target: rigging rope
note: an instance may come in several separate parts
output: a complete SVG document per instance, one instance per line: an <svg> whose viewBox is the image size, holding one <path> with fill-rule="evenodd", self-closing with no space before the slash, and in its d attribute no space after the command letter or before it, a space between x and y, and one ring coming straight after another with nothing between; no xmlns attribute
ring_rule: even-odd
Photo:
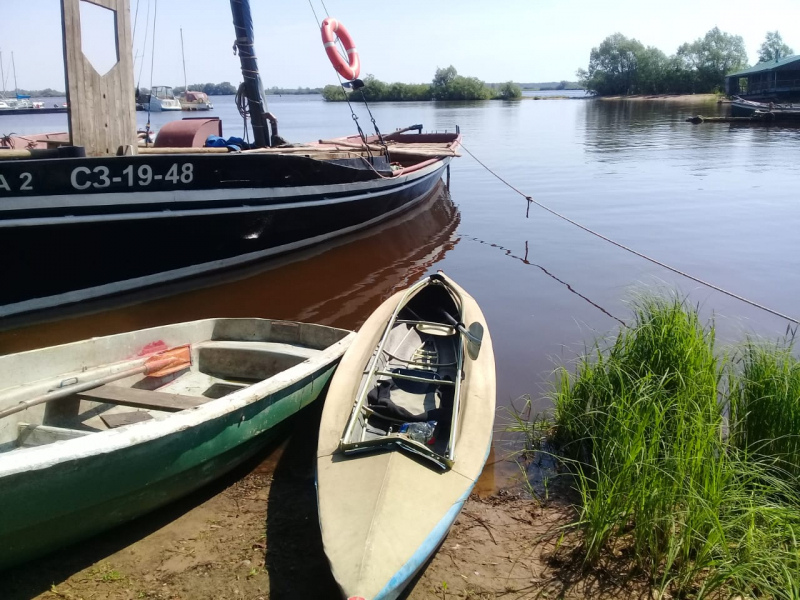
<svg viewBox="0 0 800 600"><path fill-rule="evenodd" d="M796 324L800 323L798 319L792 317L751 300L680 270L622 244L587 227L571 219L536 200L523 192L507 181L479 159L467 148L462 143L461 147L477 162L486 170L505 185L528 201L528 206L532 203L559 218L593 235L626 251L677 274L747 304Z"/></svg>
<svg viewBox="0 0 800 600"><path fill-rule="evenodd" d="M148 32L149 32L149 22L150 12L151 0L148 0L146 19L145 28L145 36L143 46L142 57L142 61L140 64L140 69L139 74L137 80L137 91L140 86L140 83L145 60Z"/></svg>
<svg viewBox="0 0 800 600"><path fill-rule="evenodd" d="M151 104L153 89L154 60L155 54L156 29L157 21L157 10L158 0L155 0L154 5L153 33L152 40L150 83L150 97L148 98L146 131L145 142L145 146L147 147L150 136L151 126Z"/></svg>
<svg viewBox="0 0 800 600"><path fill-rule="evenodd" d="M135 12L135 16L134 21L132 39L132 45L135 45L136 31L137 27L138 19L139 6L140 0L137 0Z"/></svg>
<svg viewBox="0 0 800 600"><path fill-rule="evenodd" d="M243 139L249 143L249 131L247 127L247 120L250 114L250 107L246 92L246 86L244 82L242 82L239 87L235 96L235 103L238 111L243 120Z"/></svg>

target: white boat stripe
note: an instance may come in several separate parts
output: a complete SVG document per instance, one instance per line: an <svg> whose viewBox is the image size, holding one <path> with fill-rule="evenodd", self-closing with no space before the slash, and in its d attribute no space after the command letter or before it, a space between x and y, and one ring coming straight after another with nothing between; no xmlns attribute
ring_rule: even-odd
<svg viewBox="0 0 800 600"><path fill-rule="evenodd" d="M129 204L160 204L164 203L233 200L272 199L346 193L350 191L361 191L375 186L375 179L364 182L315 186L265 187L261 188L255 187L223 189L181 189L166 191L151 191L114 192L95 194L72 194L37 196L17 196L9 198L0 197L0 213L13 210L23 210L47 208L61 208L87 206L109 206ZM400 184L421 178L440 167L442 163L436 163L407 175L401 175L388 181L388 185Z"/></svg>
<svg viewBox="0 0 800 600"><path fill-rule="evenodd" d="M347 54L352 54L357 53L357 49L355 47L347 50Z"/></svg>
<svg viewBox="0 0 800 600"><path fill-rule="evenodd" d="M327 42L323 44L325 48L334 47L336 46L335 42Z"/></svg>
<svg viewBox="0 0 800 600"><path fill-rule="evenodd" d="M340 204L398 192L423 181L436 173L429 173L428 175L407 182L402 185L367 193L330 199L301 201L297 202L274 204L263 204L252 206L221 207L210 209L164 210L134 213L118 213L103 215L95 215L77 216L73 215L49 217L10 219L0 220L0 229L6 228L54 225L68 225L111 221L153 219L231 214L254 212L263 212Z"/></svg>

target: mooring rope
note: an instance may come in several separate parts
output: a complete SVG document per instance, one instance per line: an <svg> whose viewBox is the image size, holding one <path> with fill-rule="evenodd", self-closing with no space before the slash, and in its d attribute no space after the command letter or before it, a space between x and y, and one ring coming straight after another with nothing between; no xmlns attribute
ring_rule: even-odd
<svg viewBox="0 0 800 600"><path fill-rule="evenodd" d="M529 204L534 204L557 217L603 240L639 257L679 275L747 304L796 324L800 324L800 320L763 305L671 266L663 262L642 253L595 231L575 221L534 199L507 181L484 163L462 144L461 146L475 161L496 178L508 187L527 200Z"/></svg>
<svg viewBox="0 0 800 600"><path fill-rule="evenodd" d="M502 250L505 255L521 262L526 265L535 267L539 269L546 275L564 286L571 292L602 312L609 317L617 321L624 327L628 327L627 323L614 315L597 303L576 290L571 284L561 279L542 265L532 262L528 258L528 241L525 242L525 256L521 257L516 255L509 249L499 244L488 242L476 237L466 234L461 238Z"/></svg>

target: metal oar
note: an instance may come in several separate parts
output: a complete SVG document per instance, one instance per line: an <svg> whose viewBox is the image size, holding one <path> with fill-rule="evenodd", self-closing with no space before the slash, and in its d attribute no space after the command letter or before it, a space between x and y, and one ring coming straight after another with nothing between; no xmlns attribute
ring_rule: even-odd
<svg viewBox="0 0 800 600"><path fill-rule="evenodd" d="M185 345L158 353L148 358L142 365L100 378L58 388L0 411L0 418L15 414L33 406L62 398L84 391L104 385L108 383L141 373L148 377L161 377L189 367L191 363L190 347Z"/></svg>
<svg viewBox="0 0 800 600"><path fill-rule="evenodd" d="M476 360L480 350L484 333L484 327L478 322L472 323L468 330L443 308L439 310L445 317L467 340L468 354L472 360Z"/></svg>

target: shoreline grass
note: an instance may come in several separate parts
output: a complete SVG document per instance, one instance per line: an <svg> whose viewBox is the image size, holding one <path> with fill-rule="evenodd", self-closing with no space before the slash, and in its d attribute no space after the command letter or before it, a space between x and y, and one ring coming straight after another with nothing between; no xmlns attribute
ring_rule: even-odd
<svg viewBox="0 0 800 600"><path fill-rule="evenodd" d="M696 309L677 296L643 296L634 302L632 326L621 329L610 343L597 343L578 360L573 373L560 367L552 396L555 427L551 441L572 472L580 498L578 526L583 530L583 558L589 565L623 550L633 558L634 569L645 574L658 592L690 598L746 596L753 598L800 598L800 432L800 368L789 347L746 344L737 361L717 349L713 322L703 324Z"/></svg>

